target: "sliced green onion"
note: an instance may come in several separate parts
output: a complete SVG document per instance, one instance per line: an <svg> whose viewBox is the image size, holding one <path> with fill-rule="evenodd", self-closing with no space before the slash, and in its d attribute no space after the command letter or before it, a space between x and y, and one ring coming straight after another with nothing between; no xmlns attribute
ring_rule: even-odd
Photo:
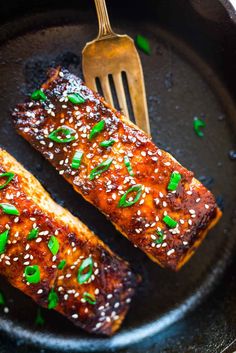
<svg viewBox="0 0 236 353"><path fill-rule="evenodd" d="M84 153L81 151L77 150L74 155L72 159L71 168L74 169L78 169L80 167L82 159Z"/></svg>
<svg viewBox="0 0 236 353"><path fill-rule="evenodd" d="M123 208L132 206L134 204L140 199L142 191L142 185L138 184L136 185L135 185L130 188L124 193L120 199L118 207L122 207ZM131 201L127 200L127 198L130 193L136 193L136 196Z"/></svg>
<svg viewBox="0 0 236 353"><path fill-rule="evenodd" d="M65 125L64 125L51 132L48 136L52 141L59 143L67 143L75 140L75 136L76 132L75 130ZM60 134L65 136L65 138L60 137Z"/></svg>
<svg viewBox="0 0 236 353"><path fill-rule="evenodd" d="M151 54L151 50L150 45L148 39L141 35L137 35L136 38L136 43L137 47L143 51L145 53L149 55Z"/></svg>
<svg viewBox="0 0 236 353"><path fill-rule="evenodd" d="M106 148L112 146L115 142L115 140L113 139L109 139L111 140L106 140L101 142L100 145L102 147Z"/></svg>
<svg viewBox="0 0 236 353"><path fill-rule="evenodd" d="M19 215L20 213L16 208L14 205L9 204L5 203L1 203L0 206L1 210L2 208L3 213L11 215Z"/></svg>
<svg viewBox="0 0 236 353"><path fill-rule="evenodd" d="M177 222L169 216L167 215L163 217L163 221L165 222L167 226L171 228L175 228L177 226L178 222Z"/></svg>
<svg viewBox="0 0 236 353"><path fill-rule="evenodd" d="M26 266L24 272L27 283L28 282L32 284L36 284L40 282L40 270L38 265L29 265L31 266Z"/></svg>
<svg viewBox="0 0 236 353"><path fill-rule="evenodd" d="M85 102L85 99L78 93L72 93L68 95L68 99L71 103L76 104L81 104Z"/></svg>
<svg viewBox="0 0 236 353"><path fill-rule="evenodd" d="M102 120L100 121L96 124L95 124L91 130L89 135L89 139L91 140L95 137L102 131L104 130L105 126L105 120Z"/></svg>
<svg viewBox="0 0 236 353"><path fill-rule="evenodd" d="M58 304L59 299L57 294L53 288L52 288L49 293L48 296L48 309L54 309Z"/></svg>
<svg viewBox="0 0 236 353"><path fill-rule="evenodd" d="M128 171L131 176L135 176L134 175L130 161L128 156L124 156L124 163Z"/></svg>
<svg viewBox="0 0 236 353"><path fill-rule="evenodd" d="M59 244L58 240L55 236L51 236L48 243L48 247L53 255L55 256L58 253L59 249Z"/></svg>
<svg viewBox="0 0 236 353"><path fill-rule="evenodd" d="M0 178L7 178L6 182L0 185L0 190L6 187L11 181L14 177L16 175L12 172L8 172L0 174Z"/></svg>
<svg viewBox="0 0 236 353"><path fill-rule="evenodd" d="M197 136L202 137L204 136L204 134L202 130L200 130L206 126L206 124L203 120L196 117L194 117L193 124L194 130Z"/></svg>
<svg viewBox="0 0 236 353"><path fill-rule="evenodd" d="M168 186L168 190L173 191L175 191L176 190L181 179L181 176L179 172L174 172L176 171L172 172Z"/></svg>
<svg viewBox="0 0 236 353"><path fill-rule="evenodd" d="M58 263L58 268L59 270L63 270L66 264L66 260L61 260L59 264Z"/></svg>
<svg viewBox="0 0 236 353"><path fill-rule="evenodd" d="M158 236L158 237L155 241L156 244L162 244L164 239L164 232L162 231L156 231L156 232Z"/></svg>
<svg viewBox="0 0 236 353"><path fill-rule="evenodd" d="M93 169L90 173L90 180L92 180L97 176L101 174L107 170L110 166L113 160L113 158L109 158L103 162Z"/></svg>
<svg viewBox="0 0 236 353"><path fill-rule="evenodd" d="M39 231L39 228L32 228L27 237L28 240L36 239L38 235Z"/></svg>
<svg viewBox="0 0 236 353"><path fill-rule="evenodd" d="M0 292L0 305L5 305L5 298L2 292Z"/></svg>
<svg viewBox="0 0 236 353"><path fill-rule="evenodd" d="M39 90L35 90L31 95L31 99L38 101L39 100L45 101L47 98L44 92L40 89Z"/></svg>
<svg viewBox="0 0 236 353"><path fill-rule="evenodd" d="M6 248L7 243L9 236L9 230L5 230L4 232L0 234L0 254L4 253Z"/></svg>
<svg viewBox="0 0 236 353"><path fill-rule="evenodd" d="M87 292L84 292L83 295L84 300L90 304L95 305L96 303L96 298L94 296Z"/></svg>
<svg viewBox="0 0 236 353"><path fill-rule="evenodd" d="M45 320L43 316L42 317L42 312L40 306L37 310L37 314L35 320L35 324L39 326L43 326L45 322Z"/></svg>
<svg viewBox="0 0 236 353"><path fill-rule="evenodd" d="M89 257L84 260L83 261L79 268L77 277L79 284L82 284L88 281L92 275L93 269L93 259L90 257Z"/></svg>

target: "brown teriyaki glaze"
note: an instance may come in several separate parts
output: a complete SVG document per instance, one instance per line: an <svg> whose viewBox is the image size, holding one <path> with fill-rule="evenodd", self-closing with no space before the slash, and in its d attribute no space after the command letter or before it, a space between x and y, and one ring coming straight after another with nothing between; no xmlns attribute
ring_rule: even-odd
<svg viewBox="0 0 236 353"><path fill-rule="evenodd" d="M189 259L204 238L210 228L217 222L221 215L213 195L198 181L194 178L193 173L184 168L168 153L156 147L150 137L129 121L119 112L109 106L98 94L91 91L79 78L65 70L58 68L50 71L49 79L41 88L47 99L35 101L31 99L25 103L17 106L13 113L13 117L17 131L50 161L67 181L73 185L74 189L82 195L108 217L120 232L141 249L154 261L158 262L161 266L177 270ZM49 135L58 128L64 126L69 127L75 130L73 141L66 143L60 143L52 141ZM123 194L136 185L141 185L141 197L130 207L118 207ZM113 159L108 169L91 180L91 171L109 158ZM181 179L176 190L172 191L167 190L172 172L177 172L181 175ZM83 155L80 167L76 170L71 167L72 160L76 151L82 151ZM90 135L93 128L101 119L105 122L104 129L91 140ZM76 93L83 97L84 102L77 104L70 102L69 96ZM170 228L162 219L167 215L177 222L175 228ZM115 141L109 148L100 147L100 142L111 139ZM124 156L128 156L134 175L130 174L124 162ZM138 193L134 192L127 195L127 200L132 203Z"/></svg>
<svg viewBox="0 0 236 353"><path fill-rule="evenodd" d="M128 264L116 255L91 231L81 222L65 209L54 202L36 179L5 151L0 149L0 174L10 171L14 173L14 177L8 185L0 190L0 204L5 203L10 204L18 210L19 215L5 214L1 208L0 213L0 245L1 250L0 259L0 274L6 277L11 284L22 291L33 299L40 305L47 308L54 301L54 309L64 315L74 323L88 332L107 335L112 335L120 326L128 309L139 279L131 271ZM38 266L40 273L40 280L36 283L28 282L25 273L26 266ZM49 247L49 242L52 236L56 238L59 245L57 253L53 254ZM1 236L8 229L8 239L4 249L1 247L3 243ZM90 259L91 267L86 266L79 277L81 266L86 259ZM29 240L29 235L32 229L37 229L39 234L34 238ZM56 299L50 299L49 293L55 291ZM64 267L60 268L61 261L64 261ZM87 278L81 277L87 273Z"/></svg>

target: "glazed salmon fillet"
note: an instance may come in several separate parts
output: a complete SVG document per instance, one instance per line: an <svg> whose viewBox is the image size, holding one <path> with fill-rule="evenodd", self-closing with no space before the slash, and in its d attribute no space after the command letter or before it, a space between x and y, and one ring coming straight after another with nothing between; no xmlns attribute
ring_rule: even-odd
<svg viewBox="0 0 236 353"><path fill-rule="evenodd" d="M18 105L13 114L14 123L18 133L31 143L33 147L43 154L67 181L72 184L75 190L107 216L117 229L135 245L141 249L154 261L167 268L178 270L189 259L206 235L208 231L219 220L221 213L216 204L214 196L199 181L195 179L193 173L187 170L168 153L155 146L150 137L128 120L119 112L109 106L98 94L93 92L77 77L66 70L57 68L50 71L49 79L40 89L35 91L26 103Z"/></svg>
<svg viewBox="0 0 236 353"><path fill-rule="evenodd" d="M91 333L111 335L119 328L126 314L137 283L137 278L131 271L128 264L117 256L91 231L68 211L54 202L36 179L5 151L0 148L0 274L6 277L11 284L29 296L40 305L50 309L54 309L64 315L76 325Z"/></svg>

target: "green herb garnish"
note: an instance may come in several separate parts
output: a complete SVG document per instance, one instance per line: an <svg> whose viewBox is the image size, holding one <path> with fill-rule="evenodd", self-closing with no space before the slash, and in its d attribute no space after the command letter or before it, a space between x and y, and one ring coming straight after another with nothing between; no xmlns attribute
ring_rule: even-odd
<svg viewBox="0 0 236 353"><path fill-rule="evenodd" d="M178 222L177 222L169 216L167 215L163 217L163 220L169 228L175 228L177 226Z"/></svg>
<svg viewBox="0 0 236 353"><path fill-rule="evenodd" d="M0 305L5 305L5 298L2 292L0 292Z"/></svg>
<svg viewBox="0 0 236 353"><path fill-rule="evenodd" d="M3 254L5 251L7 243L9 236L9 230L5 230L4 232L0 234L0 254Z"/></svg>
<svg viewBox="0 0 236 353"><path fill-rule="evenodd" d="M203 120L196 117L194 117L193 124L194 130L197 136L202 137L204 136L204 134L202 130L200 130L206 126L206 124Z"/></svg>
<svg viewBox="0 0 236 353"><path fill-rule="evenodd" d="M16 208L14 205L9 204L5 203L1 203L0 206L1 210L2 208L3 213L11 215L19 215L20 213Z"/></svg>
<svg viewBox="0 0 236 353"><path fill-rule="evenodd" d="M61 260L59 264L58 263L58 268L59 270L63 270L66 264L66 260Z"/></svg>
<svg viewBox="0 0 236 353"><path fill-rule="evenodd" d="M158 231L157 229L156 234L157 232L158 237L155 241L156 244L162 244L164 239L164 232L162 231Z"/></svg>
<svg viewBox="0 0 236 353"><path fill-rule="evenodd" d="M112 146L115 142L115 140L113 139L109 139L111 140L106 140L101 142L100 145L102 147L106 148Z"/></svg>
<svg viewBox="0 0 236 353"><path fill-rule="evenodd" d="M75 130L65 125L64 125L55 130L48 135L48 139L49 138L53 141L59 143L68 143L75 140L75 136L76 132ZM62 137L63 135L64 137L64 138Z"/></svg>
<svg viewBox="0 0 236 353"><path fill-rule="evenodd" d="M72 169L78 169L80 167L82 159L84 153L83 152L78 150L79 151L76 151L72 159L71 166Z"/></svg>
<svg viewBox="0 0 236 353"><path fill-rule="evenodd" d="M124 163L129 173L129 175L134 176L134 175L130 161L128 156L124 156Z"/></svg>
<svg viewBox="0 0 236 353"><path fill-rule="evenodd" d="M27 237L28 240L36 239L38 235L39 231L39 228L32 228Z"/></svg>
<svg viewBox="0 0 236 353"><path fill-rule="evenodd" d="M48 296L48 309L52 309L56 308L56 307L58 304L59 299L57 294L53 288L52 288L49 293Z"/></svg>
<svg viewBox="0 0 236 353"><path fill-rule="evenodd" d="M90 132L89 136L89 140L91 140L95 137L101 132L104 130L105 126L105 120L102 120L100 121L94 125Z"/></svg>
<svg viewBox="0 0 236 353"><path fill-rule="evenodd" d="M28 282L32 284L36 284L40 282L40 270L38 265L32 265L30 266L26 266L24 272L27 283Z"/></svg>
<svg viewBox="0 0 236 353"><path fill-rule="evenodd" d="M130 188L124 193L120 199L118 206L123 208L132 206L134 204L140 199L142 191L142 185L138 184L136 185L135 185ZM136 193L135 197L131 200L127 200L128 195L132 193Z"/></svg>
<svg viewBox="0 0 236 353"><path fill-rule="evenodd" d="M55 256L58 253L59 249L59 244L58 240L55 236L51 236L48 243L48 247L53 255Z"/></svg>
<svg viewBox="0 0 236 353"><path fill-rule="evenodd" d="M151 50L150 45L148 39L141 35L137 35L136 38L136 43L137 47L143 51L144 53L149 55L151 54Z"/></svg>
<svg viewBox="0 0 236 353"><path fill-rule="evenodd" d="M94 296L87 292L84 292L83 295L83 299L84 297L85 301L92 305L95 305L96 303L96 298Z"/></svg>
<svg viewBox="0 0 236 353"><path fill-rule="evenodd" d="M181 176L179 172L174 172L176 171L172 172L171 177L170 175L170 180L167 188L171 191L175 191L176 190L181 179Z"/></svg>
<svg viewBox="0 0 236 353"><path fill-rule="evenodd" d="M83 261L78 271L77 279L78 279L79 284L83 284L83 283L87 282L92 275L93 269L93 259L90 257L89 257L84 260Z"/></svg>
<svg viewBox="0 0 236 353"><path fill-rule="evenodd" d="M2 178L6 178L8 179L4 182L6 183L1 184L0 186L0 190L6 187L11 181L13 179L15 175L13 172L8 172L0 174L0 179Z"/></svg>
<svg viewBox="0 0 236 353"><path fill-rule="evenodd" d="M40 307L37 309L37 314L35 320L35 324L39 326L43 326L45 322L45 320L43 316L42 315L42 311Z"/></svg>
<svg viewBox="0 0 236 353"><path fill-rule="evenodd" d="M31 95L31 99L38 101L39 100L45 101L47 98L44 92L40 89L39 90L35 90Z"/></svg>
<svg viewBox="0 0 236 353"><path fill-rule="evenodd" d="M110 166L113 160L113 158L109 158L103 162L93 169L90 173L90 180L92 180L97 176L101 174L107 170Z"/></svg>
<svg viewBox="0 0 236 353"><path fill-rule="evenodd" d="M72 93L68 95L68 99L71 103L76 104L81 104L85 102L85 99L78 93Z"/></svg>

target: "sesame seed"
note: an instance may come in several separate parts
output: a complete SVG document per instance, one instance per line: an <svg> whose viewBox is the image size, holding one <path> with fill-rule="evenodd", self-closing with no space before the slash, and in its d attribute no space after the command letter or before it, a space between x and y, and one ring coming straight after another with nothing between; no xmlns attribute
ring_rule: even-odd
<svg viewBox="0 0 236 353"><path fill-rule="evenodd" d="M167 252L167 256L169 256L175 252L175 249L172 249Z"/></svg>
<svg viewBox="0 0 236 353"><path fill-rule="evenodd" d="M78 314L73 314L72 317L73 319L77 319L78 318Z"/></svg>

